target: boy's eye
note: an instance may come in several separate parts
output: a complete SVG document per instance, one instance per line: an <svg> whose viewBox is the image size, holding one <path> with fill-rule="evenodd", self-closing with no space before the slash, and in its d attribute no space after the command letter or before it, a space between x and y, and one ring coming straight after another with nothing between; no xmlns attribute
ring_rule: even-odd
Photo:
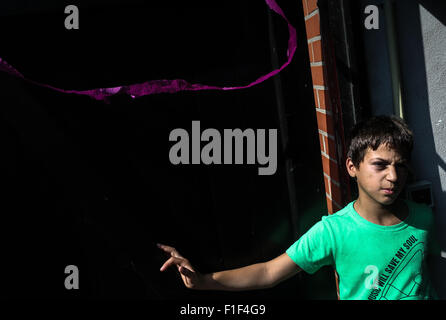
<svg viewBox="0 0 446 320"><path fill-rule="evenodd" d="M384 169L386 166L386 164L381 162L376 162L378 163L373 163L373 165L379 169Z"/></svg>
<svg viewBox="0 0 446 320"><path fill-rule="evenodd" d="M385 170L388 165L388 163L382 162L376 162L372 164L376 167L377 170ZM406 170L408 168L406 163L397 163L395 167L400 170Z"/></svg>

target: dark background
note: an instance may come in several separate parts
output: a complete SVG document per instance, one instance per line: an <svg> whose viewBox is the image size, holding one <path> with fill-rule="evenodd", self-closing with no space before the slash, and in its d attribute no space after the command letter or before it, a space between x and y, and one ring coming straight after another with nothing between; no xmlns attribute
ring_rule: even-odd
<svg viewBox="0 0 446 320"><path fill-rule="evenodd" d="M144 298L157 300L174 299L263 299L336 298L333 271L324 269L311 278L302 274L272 289L241 293L199 292L185 289L174 270L160 274L159 269L166 258L154 244L159 242L174 246L202 272L218 271L267 260L281 254L310 226L326 213L325 198L303 15L300 1L277 1L298 31L298 48L292 63L279 75L283 92L276 92L272 78L249 89L233 91L207 91L152 95L134 99L124 96L112 97L109 104L86 97L60 93L33 85L4 73L0 74L1 136L1 206L0 241L2 256L0 271L0 292L2 297L57 298ZM222 86L245 85L272 70L270 44L268 36L268 8L263 1L226 1L217 5L201 1L149 3L140 1L83 2L57 3L53 1L2 3L0 56L28 78L60 88L78 90L129 84L158 79L184 79L188 82ZM172 165L167 157L172 143L168 141L169 132L177 127L191 131L191 120L199 120L202 128L242 128L279 128L276 94L284 95L289 144L283 150L279 131L277 173L271 176L257 176L257 165ZM284 165L285 158L292 159L298 209L299 231L292 232L289 193ZM287 24L277 14L272 13L280 65L285 62L288 36ZM80 12L80 30L66 30L64 9L67 4L77 5ZM79 290L66 290L64 268L71 263L79 267Z"/></svg>

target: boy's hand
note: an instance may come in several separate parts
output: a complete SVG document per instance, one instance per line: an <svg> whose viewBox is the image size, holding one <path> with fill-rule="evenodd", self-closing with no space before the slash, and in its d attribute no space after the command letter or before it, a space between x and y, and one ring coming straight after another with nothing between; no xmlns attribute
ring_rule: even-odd
<svg viewBox="0 0 446 320"><path fill-rule="evenodd" d="M179 254L179 252L174 248L166 245L158 244L157 245L159 248L171 256L163 265L160 269L160 271L164 271L171 266L176 266L184 283L187 288L194 289L198 289L199 286L203 284L204 278L198 271L196 271L189 261Z"/></svg>

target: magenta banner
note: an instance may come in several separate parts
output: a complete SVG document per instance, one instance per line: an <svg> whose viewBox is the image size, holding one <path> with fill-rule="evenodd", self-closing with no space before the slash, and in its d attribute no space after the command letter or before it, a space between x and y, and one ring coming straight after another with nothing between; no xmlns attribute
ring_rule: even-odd
<svg viewBox="0 0 446 320"><path fill-rule="evenodd" d="M82 91L61 89L53 86L35 81L27 78L16 69L0 57L0 71L6 72L12 75L23 79L28 82L60 92L79 95L85 95L97 100L102 100L107 101L108 98L119 93L128 95L133 98L154 94L165 93L174 93L182 91L217 90L235 90L248 88L258 84L281 72L292 60L297 47L296 30L290 23L281 9L274 0L264 0L269 8L281 16L285 20L288 25L289 37L288 41L287 60L281 67L272 71L267 74L262 76L246 85L227 87L223 87L194 83L190 83L182 79L177 79L169 80L165 79L157 80L152 80L141 83L105 88L96 88Z"/></svg>

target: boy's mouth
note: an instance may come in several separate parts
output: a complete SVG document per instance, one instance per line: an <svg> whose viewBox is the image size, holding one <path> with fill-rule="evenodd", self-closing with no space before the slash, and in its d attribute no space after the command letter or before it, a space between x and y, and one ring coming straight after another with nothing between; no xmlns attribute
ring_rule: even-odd
<svg viewBox="0 0 446 320"><path fill-rule="evenodd" d="M393 195L395 193L396 189L394 188L382 188L382 189L384 193L384 194L389 195Z"/></svg>

